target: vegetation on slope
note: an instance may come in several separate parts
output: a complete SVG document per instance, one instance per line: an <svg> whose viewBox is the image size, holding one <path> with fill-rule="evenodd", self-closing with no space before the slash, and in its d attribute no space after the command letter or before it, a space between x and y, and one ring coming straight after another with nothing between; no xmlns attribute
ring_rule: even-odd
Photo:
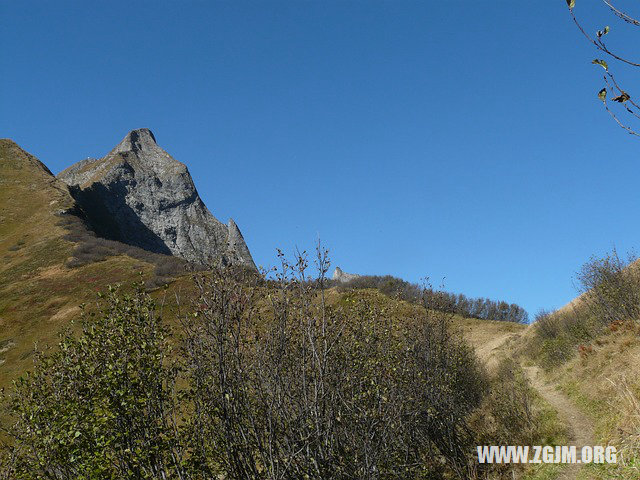
<svg viewBox="0 0 640 480"><path fill-rule="evenodd" d="M56 344L57 334L79 311L79 304L94 302L96 292L110 283L136 281L141 271L144 278L149 279L154 271L151 259L144 257L133 258L122 251L114 252L115 256L101 257L101 262L86 262L76 268L67 265L78 258L77 252L86 242L72 236L82 232L82 238L90 238L90 233L83 226L79 218L63 213L75 211L75 204L65 185L57 180L45 166L10 140L2 139L0 143L0 346L0 388L9 386L11 381L28 369L33 363L34 345ZM68 228L71 218L75 228Z"/></svg>
<svg viewBox="0 0 640 480"><path fill-rule="evenodd" d="M510 468L477 469L472 447L479 441L491 443L550 437L540 422L541 409L516 364L497 363L495 336L516 334L521 325L461 318L451 306L450 297L432 290L414 290L420 297L404 298L396 287L321 289L313 281L293 279L289 273L270 283L254 275L239 282L230 275L202 276L196 285L185 275L183 262L96 237L86 228L68 192L41 163L8 140L0 144L0 257L0 388L5 386L14 410L0 413L0 424L12 428L0 437L13 445L3 460L8 478L157 478L165 475L189 478L226 471L230 478L271 478L289 463L291 479L304 472L312 478L411 478L509 475ZM108 294L99 310L94 297L109 284L134 282L141 277L152 287L174 281L165 289L152 292L153 301L144 292ZM236 381L230 401L214 375L216 366ZM487 373L460 334L474 343L492 368ZM236 311L246 324L221 323L220 308L225 312ZM246 402L230 421L227 410L244 396ZM310 394L310 385L328 392L322 399ZM211 346L222 348L228 363L223 364ZM242 339L242 364L232 339ZM324 364L315 357L319 347L326 348ZM72 323L80 314L85 303L85 323ZM240 337L236 328L251 326L248 335ZM282 445L268 443L286 431ZM284 357L274 355L279 340ZM251 290L249 305L240 301ZM10 382L23 375L15 388ZM329 349L322 339L333 339Z"/></svg>
<svg viewBox="0 0 640 480"><path fill-rule="evenodd" d="M174 331L170 336L153 301L141 290L132 294L108 293L102 313L86 316L81 333L64 332L59 347L45 356L38 354L34 372L22 378L8 398L12 410L11 447L4 450L5 471L15 478L211 478L221 474L231 479L262 478L471 478L491 473L495 477L508 473L508 468L480 469L474 457L477 442L532 441L540 436L534 400L523 376L514 364L501 364L499 381L493 382L466 342L452 328L453 315L388 298L374 290L325 291L322 278L310 282L303 276L307 261L299 257L292 266L284 260L274 285L255 276L240 278L228 269L195 275L198 296L182 302L179 325L172 321L173 309L161 306ZM326 270L326 257L319 257L322 272Z"/></svg>
<svg viewBox="0 0 640 480"><path fill-rule="evenodd" d="M519 348L523 355L542 366L548 373L548 377L561 386L563 392L573 400L577 407L590 417L595 427L596 444L613 445L620 451L617 465L590 465L584 472L591 478L625 478L634 479L640 477L640 372L640 273L637 262L632 258L625 262L614 252L602 258L592 258L580 271L578 278L583 292L581 296L569 305L555 312L541 312Z"/></svg>

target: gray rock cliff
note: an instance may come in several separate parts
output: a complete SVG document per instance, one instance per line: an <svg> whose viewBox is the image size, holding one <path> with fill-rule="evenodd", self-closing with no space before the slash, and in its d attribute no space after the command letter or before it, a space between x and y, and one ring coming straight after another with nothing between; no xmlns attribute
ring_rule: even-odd
<svg viewBox="0 0 640 480"><path fill-rule="evenodd" d="M66 183L98 235L140 247L154 252L174 255L196 263L209 264L221 261L225 264L241 265L256 269L252 257L240 231L232 218L226 226L215 218L201 200L186 166L173 158L157 145L154 135L147 129L139 129L130 132L114 149L101 159L87 159L77 163L58 174L58 178Z"/></svg>

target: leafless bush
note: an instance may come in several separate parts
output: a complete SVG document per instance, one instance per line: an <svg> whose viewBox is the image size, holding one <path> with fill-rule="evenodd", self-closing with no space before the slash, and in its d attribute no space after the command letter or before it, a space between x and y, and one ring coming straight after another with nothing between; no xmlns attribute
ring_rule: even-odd
<svg viewBox="0 0 640 480"><path fill-rule="evenodd" d="M632 264L637 260L632 254L627 261L621 260L615 249L611 253L601 258L592 257L582 268L577 277L581 290L584 294L584 300L594 316L603 324L607 325L617 321L638 321L640 317L640 276L637 265Z"/></svg>
<svg viewBox="0 0 640 480"><path fill-rule="evenodd" d="M208 475L223 474L232 479L262 478L269 479L373 479L420 478L424 475L439 476L445 471L463 477L467 476L474 436L465 421L470 412L480 404L484 390L484 377L470 349L450 333L446 315L432 311L415 318L394 318L383 314L362 298L348 307L332 307L324 301L324 277L329 265L325 250L318 249L316 259L319 275L311 282L307 277L307 259L303 253L290 264L283 256L273 284L267 286L254 279L240 279L217 268L212 274L195 276L200 295L195 313L184 319L186 368L189 378L193 414L189 420L194 461L207 468Z"/></svg>
<svg viewBox="0 0 640 480"><path fill-rule="evenodd" d="M548 339L556 337L561 332L561 328L558 321L553 318L553 312L542 309L535 315L534 322L537 334L544 339Z"/></svg>
<svg viewBox="0 0 640 480"><path fill-rule="evenodd" d="M543 310L536 315L534 326L534 336L529 342L528 355L537 357L543 367L550 368L561 364L571 359L576 354L579 345L590 342L602 329L602 325L597 322L584 309L572 307L560 311L550 312Z"/></svg>
<svg viewBox="0 0 640 480"><path fill-rule="evenodd" d="M627 261L622 260L615 250L601 258L593 257L583 266L577 276L578 283L582 294L573 306L554 312L541 311L535 318L535 336L531 344L531 355L538 357L544 367L549 368L566 362L578 352L583 353L589 351L588 343L598 336L605 326L629 322L638 322L640 318L640 273L634 256L630 254Z"/></svg>

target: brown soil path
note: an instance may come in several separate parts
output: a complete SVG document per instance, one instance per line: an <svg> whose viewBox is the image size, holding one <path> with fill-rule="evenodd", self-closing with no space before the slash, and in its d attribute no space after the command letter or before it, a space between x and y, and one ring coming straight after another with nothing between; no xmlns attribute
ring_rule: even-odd
<svg viewBox="0 0 640 480"><path fill-rule="evenodd" d="M536 366L523 367L534 389L535 388L544 399L557 411L560 418L567 425L569 440L569 444L577 446L578 455L581 448L586 445L594 445L594 428L591 420L578 409L578 408L567 396L557 389L557 385L551 382L546 379L542 370ZM571 480L576 478L582 466L577 464L571 464L566 467L558 478L558 480Z"/></svg>
<svg viewBox="0 0 640 480"><path fill-rule="evenodd" d="M530 381L532 386L548 404L558 412L559 419L566 425L569 438L569 444L577 447L578 454L582 446L589 445L594 445L594 429L592 421L563 393L557 388L557 384L548 380L541 368L534 366L522 366ZM491 370L496 366L499 358L507 352L517 338L522 335L523 331L501 331L482 325L478 328L476 324L466 326L462 333L466 339L474 348L479 359ZM575 464L567 466L556 480L575 480L582 466Z"/></svg>

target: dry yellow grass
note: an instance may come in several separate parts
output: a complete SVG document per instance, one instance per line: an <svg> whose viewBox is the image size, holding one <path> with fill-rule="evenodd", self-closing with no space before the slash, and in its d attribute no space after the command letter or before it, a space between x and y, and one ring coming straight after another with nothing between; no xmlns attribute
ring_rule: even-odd
<svg viewBox="0 0 640 480"><path fill-rule="evenodd" d="M576 478L601 479L617 478L628 479L640 479L640 326L633 319L621 323L616 322L599 330L594 330L592 340L585 340L573 349L568 360L554 366L546 364L547 372L545 379L560 389L557 393L566 396L572 404L575 416L588 419L592 427L573 426L577 437L588 432L595 445L614 445L619 452L617 465L589 465L582 468ZM536 326L532 325L522 336L515 348L524 358L529 354L533 359L541 360L535 353L540 346L540 339L536 337ZM570 307L579 310L587 307L582 296L561 309L566 313ZM582 315L583 322L589 316Z"/></svg>
<svg viewBox="0 0 640 480"><path fill-rule="evenodd" d="M494 368L502 355L507 355L516 342L527 329L526 325L519 324L508 322L503 322L487 320L469 319L456 316L454 325L468 342L473 346L479 358L490 370Z"/></svg>
<svg viewBox="0 0 640 480"><path fill-rule="evenodd" d="M640 478L640 340L638 327L631 322L615 330L601 336L592 344L590 352L577 356L566 364L552 372L553 376L563 389L576 403L580 408L590 416L595 425L595 439L598 444L612 444L622 452L617 467L601 468L602 472L594 472L594 478L607 478L607 475L623 475L619 478Z"/></svg>

